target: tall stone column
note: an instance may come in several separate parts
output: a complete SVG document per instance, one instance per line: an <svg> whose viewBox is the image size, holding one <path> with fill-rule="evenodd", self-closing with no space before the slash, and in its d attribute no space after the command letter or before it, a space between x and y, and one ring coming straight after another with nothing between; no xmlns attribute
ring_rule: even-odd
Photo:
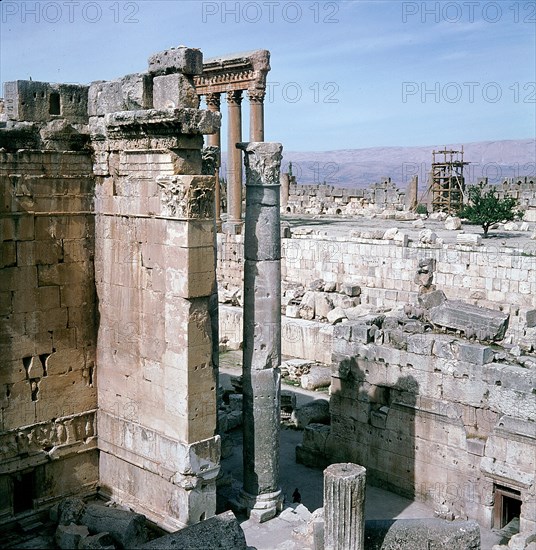
<svg viewBox="0 0 536 550"><path fill-rule="evenodd" d="M265 90L253 89L248 91L248 95L250 104L250 142L264 142L264 104Z"/></svg>
<svg viewBox="0 0 536 550"><path fill-rule="evenodd" d="M221 155L218 154L218 157L216 161L215 172L216 181L215 192L215 218L217 231L221 228L221 199L219 179L219 168L221 165ZM209 93L205 96L208 110L215 112L219 112L221 106L220 93ZM217 131L207 136L207 145L218 147L219 151L221 151L221 134L219 128Z"/></svg>
<svg viewBox="0 0 536 550"><path fill-rule="evenodd" d="M281 173L280 179L281 187L281 207L286 208L288 201L289 193L290 177L288 173Z"/></svg>
<svg viewBox="0 0 536 550"><path fill-rule="evenodd" d="M407 210L415 210L418 204L418 176L414 175L411 180L409 184L406 192L406 196L405 205Z"/></svg>
<svg viewBox="0 0 536 550"><path fill-rule="evenodd" d="M228 233L235 234L241 232L242 222L242 178L241 155L240 151L236 148L236 144L241 142L242 136L242 117L241 113L242 92L241 90L227 92L228 113L227 182L227 221L223 226L223 230Z"/></svg>
<svg viewBox="0 0 536 550"><path fill-rule="evenodd" d="M350 463L339 463L328 466L324 471L324 494L325 550L364 550L364 537L365 521L364 510L366 471L364 467Z"/></svg>
<svg viewBox="0 0 536 550"><path fill-rule="evenodd" d="M237 145L245 154L246 178L246 207L244 249L245 254L244 279L243 418L243 443L244 483L241 498L250 516L263 521L275 516L283 505L279 480L280 379L281 345L281 290L280 194L279 175L282 155L282 144L252 142Z"/></svg>

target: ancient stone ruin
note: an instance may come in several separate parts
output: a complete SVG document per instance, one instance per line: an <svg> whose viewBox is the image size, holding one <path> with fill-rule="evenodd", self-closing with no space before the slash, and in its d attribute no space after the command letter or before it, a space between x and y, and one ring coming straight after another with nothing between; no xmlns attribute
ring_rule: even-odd
<svg viewBox="0 0 536 550"><path fill-rule="evenodd" d="M461 219L440 212L429 216L415 213L417 179L406 194L388 178L364 191L298 184L290 174L280 174L282 145L264 141L263 101L270 56L263 50L204 60L200 51L182 46L150 56L147 72L84 86L27 81L7 82L0 121L1 240L0 271L0 527L8 527L56 509L56 542L62 547L186 545L199 538L245 548L244 536L231 513L215 514L225 431L243 424L243 484L231 507L262 523L271 519L284 508L279 469L279 435L282 419L304 432L295 454L299 463L326 469L324 512L282 511L309 518L308 543L329 548L383 548L390 536L394 548L418 548L413 543L455 545L462 537L467 548L479 548L479 528L517 528L519 548L530 548L530 533L536 530L536 251L529 235L535 221L534 182L505 182L500 192L516 189L525 211L523 222L498 225L501 240L491 244ZM438 517L433 523L367 523L361 513L366 481L430 505ZM227 212L220 212L220 94L226 92L229 118ZM242 376L224 404L219 389L219 351L242 350ZM324 392L324 397L298 409L291 389L281 389L282 380ZM250 142L241 141L241 96L247 90L250 106ZM322 215L350 217L352 225L325 227L316 221ZM145 521L170 533L161 542L145 540ZM294 215L316 215L313 225ZM246 169L244 207L242 161Z"/></svg>

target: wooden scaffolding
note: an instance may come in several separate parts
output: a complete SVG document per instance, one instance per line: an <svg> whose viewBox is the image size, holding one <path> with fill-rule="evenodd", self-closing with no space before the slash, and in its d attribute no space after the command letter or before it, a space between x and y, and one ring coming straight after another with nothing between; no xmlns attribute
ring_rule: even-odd
<svg viewBox="0 0 536 550"><path fill-rule="evenodd" d="M463 161L463 147L460 151L445 149L432 152L433 158L430 176L430 189L432 197L432 212L440 211L455 215L462 206L465 192L465 185L463 171L465 165L470 164Z"/></svg>

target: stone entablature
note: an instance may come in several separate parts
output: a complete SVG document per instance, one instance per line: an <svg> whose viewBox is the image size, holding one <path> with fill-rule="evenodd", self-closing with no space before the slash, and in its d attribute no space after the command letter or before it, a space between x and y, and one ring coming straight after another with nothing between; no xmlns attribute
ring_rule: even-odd
<svg viewBox="0 0 536 550"><path fill-rule="evenodd" d="M257 50L205 59L203 63L203 73L194 78L197 94L204 95L215 93L223 93L236 90L243 90L264 92L266 85L266 76L270 69L270 54L268 50Z"/></svg>
<svg viewBox="0 0 536 550"><path fill-rule="evenodd" d="M197 94L205 96L208 109L212 111L219 111L221 107L221 94L225 93L228 105L228 125L227 148L228 155L227 172L227 221L223 228L226 233L240 233L242 226L242 170L241 153L236 148L236 144L242 142L242 92L247 89L250 106L250 142L264 142L264 102L267 74L270 69L270 52L266 50L257 50L207 59L203 64L203 73L194 77ZM221 147L221 139L218 131L208 137L208 145ZM218 185L216 197L216 221L219 229L220 223L220 199Z"/></svg>

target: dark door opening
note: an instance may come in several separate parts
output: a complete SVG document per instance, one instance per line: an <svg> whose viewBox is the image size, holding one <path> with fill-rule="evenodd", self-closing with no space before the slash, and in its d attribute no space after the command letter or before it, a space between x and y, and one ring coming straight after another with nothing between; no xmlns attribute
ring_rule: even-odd
<svg viewBox="0 0 536 550"><path fill-rule="evenodd" d="M53 92L50 94L49 101L49 114L54 115L61 115L60 97L59 93Z"/></svg>
<svg viewBox="0 0 536 550"><path fill-rule="evenodd" d="M495 490L494 521L494 528L501 529L510 523L514 518L520 518L522 501L521 500L519 491L505 487L501 487L497 486Z"/></svg>
<svg viewBox="0 0 536 550"><path fill-rule="evenodd" d="M13 477L13 511L15 515L29 510L33 509L33 503L35 487L34 476L34 471L18 474Z"/></svg>

